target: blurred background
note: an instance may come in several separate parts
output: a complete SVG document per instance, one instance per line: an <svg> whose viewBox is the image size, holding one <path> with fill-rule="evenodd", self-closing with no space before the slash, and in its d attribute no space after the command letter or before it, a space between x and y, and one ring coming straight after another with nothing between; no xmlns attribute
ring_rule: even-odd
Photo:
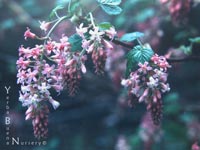
<svg viewBox="0 0 200 150"><path fill-rule="evenodd" d="M1 97L0 106L1 120L0 149L5 150L20 150L24 149L37 150L162 150L190 150L193 143L200 140L200 62L196 61L190 61L179 63L173 63L169 75L169 82L172 90L167 94L163 96L164 110L164 115L162 123L160 127L153 125L151 121L144 105L140 104L133 108L128 106L127 98L120 84L120 81L124 74L126 63L124 60L125 50L121 47L116 47L111 54L112 58L106 65L107 73L103 76L98 76L94 74L92 64L88 64L89 69L81 81L80 88L78 94L73 97L69 97L67 91L63 91L60 95L54 94L52 96L62 104L55 112L51 107L49 119L49 134L46 146L6 146L5 141L6 131L5 127L6 105L6 93L5 86L10 86L9 100L11 124L10 136L17 137L27 141L35 141L31 121L25 121L25 109L18 100L20 87L16 83L16 61L18 58L18 49L22 44L26 47L32 47L39 42L32 40L25 41L23 35L26 27L30 27L34 33L42 34L39 28L39 21L48 21L50 12L59 4L67 5L67 0L0 0L0 73ZM126 32L140 31L145 33L145 37L144 42L150 43L155 52L159 54L167 54L171 53L176 58L182 57L190 53L195 56L200 56L200 46L196 43L191 50L187 51L187 47L190 43L188 39L200 35L200 5L198 0L172 0L170 3L165 0L123 0L121 6L123 10L122 14L118 16L109 16L100 9L97 9L94 13L97 22L108 21L115 25L119 37ZM62 34L71 35L75 28L71 22L67 21L60 24L55 31L55 37L59 38ZM83 4L88 11L97 6L96 0L83 0Z"/></svg>

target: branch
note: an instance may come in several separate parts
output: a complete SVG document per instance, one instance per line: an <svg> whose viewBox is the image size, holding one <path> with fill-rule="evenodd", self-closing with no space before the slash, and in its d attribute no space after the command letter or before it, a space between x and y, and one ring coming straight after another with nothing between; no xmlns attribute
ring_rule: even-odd
<svg viewBox="0 0 200 150"><path fill-rule="evenodd" d="M200 62L200 56L187 56L189 57L181 58L170 58L166 60L170 63L174 63L189 62ZM109 40L111 40L111 42L112 42L117 45L120 45L126 48L131 49L132 49L134 45L128 44L123 42L116 39L113 39L112 41L109 37L105 36L104 35L104 39Z"/></svg>
<svg viewBox="0 0 200 150"><path fill-rule="evenodd" d="M188 62L200 62L200 56L188 56L188 57L176 59L174 58L167 59L168 62L171 63L175 63Z"/></svg>
<svg viewBox="0 0 200 150"><path fill-rule="evenodd" d="M113 39L113 40L108 37L109 36L104 36L103 38L107 40L112 42L117 45L120 45L126 48L131 49L133 48L133 45L128 44L116 39Z"/></svg>

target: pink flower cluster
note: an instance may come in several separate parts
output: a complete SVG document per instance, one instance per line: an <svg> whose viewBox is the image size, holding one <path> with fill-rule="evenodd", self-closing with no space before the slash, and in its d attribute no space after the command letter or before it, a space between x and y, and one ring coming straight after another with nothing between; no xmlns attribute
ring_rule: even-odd
<svg viewBox="0 0 200 150"><path fill-rule="evenodd" d="M196 141L192 146L191 150L200 150L200 147Z"/></svg>
<svg viewBox="0 0 200 150"><path fill-rule="evenodd" d="M105 69L105 64L107 57L107 51L113 49L113 47L109 42L104 39L103 38L104 35L107 35L111 40L115 37L116 33L115 29L112 26L110 29L103 31L101 31L99 27L95 26L92 29L87 27L83 27L83 24L82 24L78 27L80 28L76 28L77 33L83 38L82 44L82 48L86 50L88 54L90 53L92 54L92 58L95 68L95 72L98 74L103 74ZM90 36L89 35L89 39L86 35L85 37L85 33L88 32Z"/></svg>
<svg viewBox="0 0 200 150"><path fill-rule="evenodd" d="M120 82L123 86L128 87L130 97L135 101L137 98L136 102L145 102L147 105L147 109L152 111L152 118L155 124L159 124L162 114L162 103L161 98L162 98L161 94L169 91L170 90L169 85L167 82L167 78L168 74L167 73L167 69L171 67L166 60L166 58L162 56L158 56L157 54L153 55L150 61L143 64L142 63L138 63L139 69L135 71L130 73L130 75L128 79L124 79Z"/></svg>
<svg viewBox="0 0 200 150"><path fill-rule="evenodd" d="M169 11L171 15L172 19L172 21L176 24L185 23L187 20L188 14L190 10L191 6L191 0L160 0L161 3L170 3L169 6Z"/></svg>
<svg viewBox="0 0 200 150"><path fill-rule="evenodd" d="M92 59L94 63L96 69L96 73L102 74L105 66L105 62L107 57L106 52L107 49L112 49L112 45L107 41L103 39L103 34L105 34L111 39L113 39L116 33L114 28L104 31L100 31L98 27L94 27L94 29L87 27L83 27L82 23L76 30L77 34L82 38L82 50L74 52L75 51L71 51L71 45L68 37L63 35L59 42L53 41L48 37L40 38L35 34L31 32L29 28L25 31L24 36L25 38L45 40L44 45L37 45L32 48L26 48L22 45L19 49L19 58L16 63L18 69L17 78L17 83L21 85L21 89L20 94L19 101L21 101L23 106L27 106L28 108L26 115L26 120L33 119L33 127L41 124L34 120L43 120L45 123L43 131L46 133L40 131L37 127L34 127L35 136L40 138L45 136L47 131L46 129L47 119L40 116L42 114L47 114L44 116L48 116L48 112L46 108L46 103L50 102L55 110L60 105L58 101L54 100L51 95L49 90L53 89L58 92L61 92L66 86L70 95L73 95L77 92L78 84L81 78L81 73L86 73L85 61L87 60L87 53L92 53ZM45 22L40 22L41 24L40 28L46 32L50 24ZM41 108L45 107L46 112L42 112ZM90 36L84 36L87 31Z"/></svg>

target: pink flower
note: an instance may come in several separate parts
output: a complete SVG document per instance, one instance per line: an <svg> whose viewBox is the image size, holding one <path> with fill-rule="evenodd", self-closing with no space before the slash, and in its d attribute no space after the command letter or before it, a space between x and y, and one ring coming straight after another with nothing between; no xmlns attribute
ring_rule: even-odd
<svg viewBox="0 0 200 150"><path fill-rule="evenodd" d="M27 83L29 83L29 85L32 81L36 82L37 80L36 76L38 72L39 71L35 70L31 71L30 67L27 71L27 75L28 79Z"/></svg>
<svg viewBox="0 0 200 150"><path fill-rule="evenodd" d="M84 73L85 74L87 70L86 69L85 65L82 63L81 64L81 69L82 73Z"/></svg>
<svg viewBox="0 0 200 150"><path fill-rule="evenodd" d="M84 33L86 33L88 29L86 28L88 27L83 27L83 23L82 22L79 26L79 28L76 27L76 31L83 39L84 37Z"/></svg>
<svg viewBox="0 0 200 150"><path fill-rule="evenodd" d="M145 99L149 93L149 89L148 88L146 89L145 90L142 95L139 99L138 101L140 102L145 101Z"/></svg>
<svg viewBox="0 0 200 150"><path fill-rule="evenodd" d="M157 64L159 60L159 56L156 54L152 56L151 59L155 64Z"/></svg>
<svg viewBox="0 0 200 150"><path fill-rule="evenodd" d="M94 43L92 43L88 48L87 50L86 48L87 53L90 53L94 50L95 46L94 48Z"/></svg>
<svg viewBox="0 0 200 150"><path fill-rule="evenodd" d="M51 98L50 97L49 101L52 105L54 109L57 109L60 105L61 104L57 101Z"/></svg>
<svg viewBox="0 0 200 150"><path fill-rule="evenodd" d="M17 79L18 77L17 81L18 85L20 83L22 83L27 79L27 75L25 71L20 69L19 71L18 69Z"/></svg>
<svg viewBox="0 0 200 150"><path fill-rule="evenodd" d="M24 34L25 40L27 40L27 38L35 39L36 37L36 35L30 31L30 30L27 26L27 29Z"/></svg>
<svg viewBox="0 0 200 150"><path fill-rule="evenodd" d="M107 41L105 40L103 40L103 43L106 49L112 50L113 49L113 45Z"/></svg>
<svg viewBox="0 0 200 150"><path fill-rule="evenodd" d="M88 49L90 42L89 40L83 39L82 42L82 48L84 49Z"/></svg>
<svg viewBox="0 0 200 150"><path fill-rule="evenodd" d="M63 35L61 39L60 38L60 43L56 43L58 44L56 45L60 51L64 51L63 50L65 51L69 49L70 48L70 44L68 40L68 37L64 35Z"/></svg>
<svg viewBox="0 0 200 150"><path fill-rule="evenodd" d="M102 38L102 35L105 33L101 31L99 31L99 27L94 27L94 30L90 30L89 33L91 35L90 39L92 40L96 40L96 41L100 42Z"/></svg>
<svg viewBox="0 0 200 150"><path fill-rule="evenodd" d="M39 21L40 25L40 29L46 32L48 29L50 25L50 22L41 21L43 22Z"/></svg>
<svg viewBox="0 0 200 150"><path fill-rule="evenodd" d="M108 36L111 40L113 40L117 33L114 27L109 28L111 29L105 31Z"/></svg>
<svg viewBox="0 0 200 150"><path fill-rule="evenodd" d="M58 92L62 91L63 89L63 85L59 84L55 84L57 85L52 85L53 88Z"/></svg>
<svg viewBox="0 0 200 150"><path fill-rule="evenodd" d="M30 61L26 61L22 58L24 57L20 57L18 61L17 59L16 65L17 64L19 68L26 69L30 63Z"/></svg>
<svg viewBox="0 0 200 150"><path fill-rule="evenodd" d="M28 48L24 48L23 45L19 48L19 56L25 55L30 52L30 49Z"/></svg>
<svg viewBox="0 0 200 150"><path fill-rule="evenodd" d="M127 87L131 84L131 81L128 79L122 79L121 81L121 85Z"/></svg>
<svg viewBox="0 0 200 150"><path fill-rule="evenodd" d="M45 44L45 49L48 55L51 54L51 53L55 47L55 43L51 41L48 41L46 45Z"/></svg>
<svg viewBox="0 0 200 150"><path fill-rule="evenodd" d="M164 4L168 2L168 0L160 0L161 3Z"/></svg>
<svg viewBox="0 0 200 150"><path fill-rule="evenodd" d="M150 70L152 70L152 67L148 66L149 63L147 62L143 63L145 64L140 63L138 64L140 67L141 68L137 70L140 72L144 72L145 73Z"/></svg>
<svg viewBox="0 0 200 150"><path fill-rule="evenodd" d="M49 64L45 64L42 72L43 75L47 75L49 77L51 73L52 73L54 68L56 67L54 66L50 66Z"/></svg>
<svg viewBox="0 0 200 150"><path fill-rule="evenodd" d="M200 150L200 147L199 147L197 142L195 142L192 146L192 150Z"/></svg>
<svg viewBox="0 0 200 150"><path fill-rule="evenodd" d="M40 93L48 93L48 90L52 87L50 85L45 82L44 82L42 83L40 84L42 85L38 85L38 89Z"/></svg>

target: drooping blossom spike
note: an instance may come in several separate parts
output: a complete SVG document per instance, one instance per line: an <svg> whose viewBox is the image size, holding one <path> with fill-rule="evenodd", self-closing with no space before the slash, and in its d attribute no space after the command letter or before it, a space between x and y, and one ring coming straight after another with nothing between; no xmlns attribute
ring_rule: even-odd
<svg viewBox="0 0 200 150"><path fill-rule="evenodd" d="M140 63L138 64L139 68L135 71L130 73L128 79L123 79L121 83L124 87L128 88L129 92L129 96L131 100L135 105L135 101L139 102L143 102L147 104L147 109L151 111L153 123L157 125L159 124L162 117L162 93L168 92L170 90L169 85L167 82L167 78L168 74L167 73L167 69L171 67L168 63L165 57L156 55L155 53L155 56L154 54L149 62Z"/></svg>
<svg viewBox="0 0 200 150"><path fill-rule="evenodd" d="M159 125L162 118L162 111L163 107L162 102L163 101L159 100L156 102L152 102L149 107L150 107L149 110L150 108L152 120L155 125Z"/></svg>
<svg viewBox="0 0 200 150"><path fill-rule="evenodd" d="M41 108L36 109L33 114L32 119L33 117L32 122L33 126L34 134L37 139L42 139L47 137L48 133L48 117L49 111L48 106L44 105L42 106L39 107Z"/></svg>
<svg viewBox="0 0 200 150"><path fill-rule="evenodd" d="M105 49L104 51L103 48L98 48L97 50L93 50L92 55L92 59L95 66L95 73L99 75L100 75L104 74L105 66L106 59L107 57Z"/></svg>
<svg viewBox="0 0 200 150"><path fill-rule="evenodd" d="M190 11L191 7L191 4L192 0L172 0L168 1L164 0L159 0L162 2L160 3L165 3L169 2L169 5L167 4L165 4L169 6L169 10L169 11L171 15L172 20L175 25L184 24L186 23L188 19L188 15Z"/></svg>
<svg viewBox="0 0 200 150"><path fill-rule="evenodd" d="M147 150L151 149L154 142L160 141L162 135L162 131L160 127L161 126L157 126L152 122L151 117L151 116L150 112L146 112L143 117L140 125L139 136L144 143L144 149Z"/></svg>

